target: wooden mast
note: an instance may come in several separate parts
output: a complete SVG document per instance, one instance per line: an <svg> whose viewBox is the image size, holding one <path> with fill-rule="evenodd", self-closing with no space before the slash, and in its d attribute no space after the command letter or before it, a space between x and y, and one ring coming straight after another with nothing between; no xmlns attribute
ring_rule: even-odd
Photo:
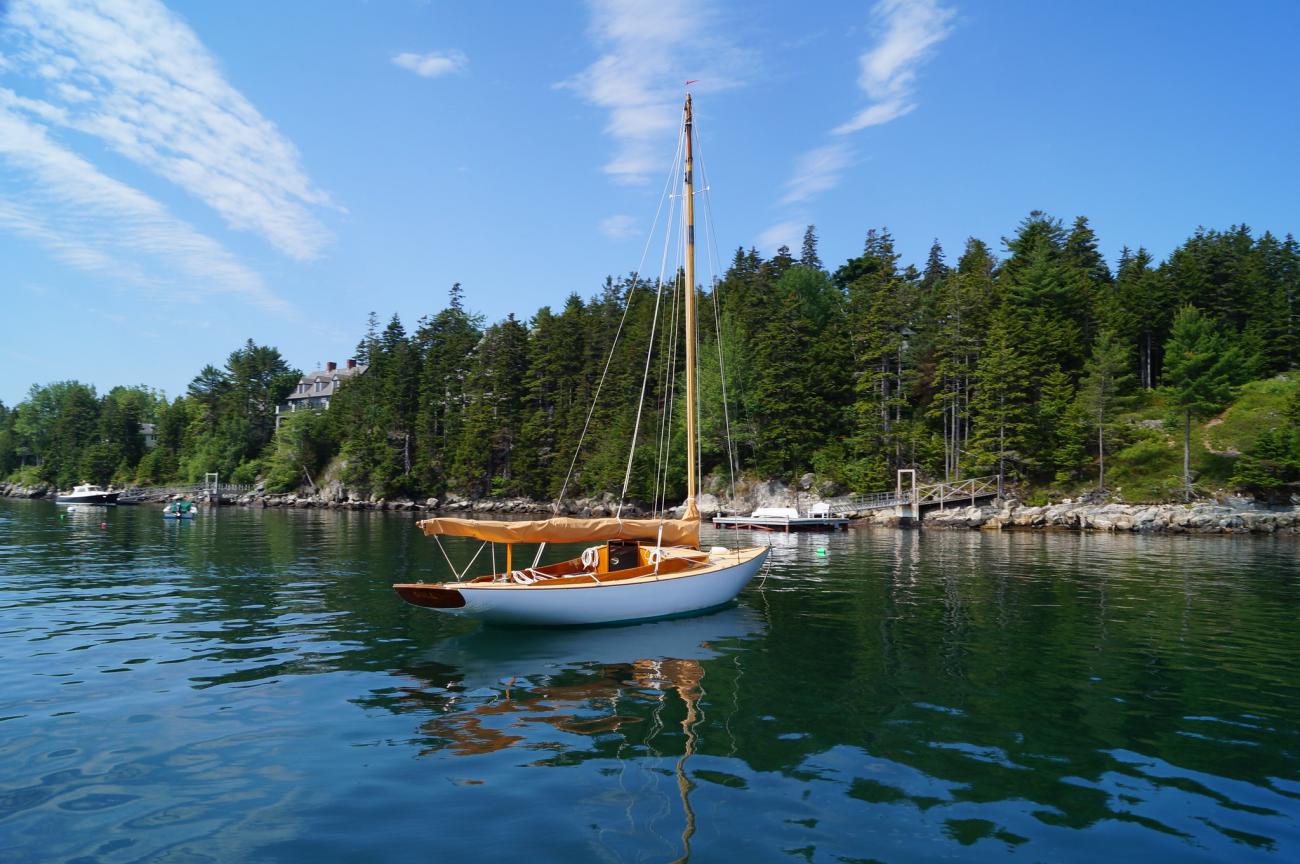
<svg viewBox="0 0 1300 864"><path fill-rule="evenodd" d="M694 230L692 134L693 124L691 96L688 92L685 102L684 218L686 224L685 301L686 429L687 463L687 494L685 518L698 518L696 499L697 453L696 434L696 337L695 282L695 245Z"/></svg>

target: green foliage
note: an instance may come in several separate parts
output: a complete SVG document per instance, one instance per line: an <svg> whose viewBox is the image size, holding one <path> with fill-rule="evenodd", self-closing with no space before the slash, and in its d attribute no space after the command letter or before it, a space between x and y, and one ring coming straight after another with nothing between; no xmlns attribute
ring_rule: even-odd
<svg viewBox="0 0 1300 864"><path fill-rule="evenodd" d="M320 472L328 463L335 444L332 433L333 426L325 415L310 411L298 411L285 418L275 435L269 454L264 461L266 473L265 488L276 492L287 492L306 484L309 477L314 484Z"/></svg>
<svg viewBox="0 0 1300 864"><path fill-rule="evenodd" d="M784 247L770 258L739 248L717 283L695 290L700 313L700 475L793 479L811 467L825 484L864 493L892 488L898 468L915 467L930 480L996 472L1027 487L1073 490L1096 467L1097 482L1142 500L1189 492L1194 471L1206 487L1229 481L1267 496L1290 487L1286 404L1298 388L1281 374L1300 364L1300 247L1291 236L1253 235L1245 226L1196 233L1161 262L1125 247L1113 274L1085 217L1068 224L1034 211L1005 240L1004 261L973 237L952 267L935 241L921 270L900 263L888 230L869 230L861 254L828 269L810 225L797 259ZM198 482L207 471L248 483L263 473L271 489L292 489L342 455L347 486L374 495L524 494L537 498L626 492L629 499L673 504L684 491L684 349L679 336L685 277L679 273L660 286L635 277L607 280L591 298L572 294L561 309L542 308L525 323L513 316L489 326L465 308L463 290L455 284L443 309L421 318L409 335L400 319L370 316L356 354L366 372L346 381L323 414L299 411L275 433L275 409L299 378L274 349L246 342L219 365L203 365L183 395L169 402L145 387L114 387L104 395L73 380L35 387L18 406L0 406L0 475L68 485L81 481ZM1177 439L1139 425L1167 411L1176 416L1184 457L1180 478ZM146 451L142 429L154 423L157 447Z"/></svg>
<svg viewBox="0 0 1300 864"><path fill-rule="evenodd" d="M1131 393L1135 384L1134 376L1129 370L1129 349L1108 329L1103 329L1094 345L1092 354L1085 366L1080 392L1081 407L1096 434L1098 461L1098 489L1105 490L1105 477L1106 431L1117 413L1132 403Z"/></svg>
<svg viewBox="0 0 1300 864"><path fill-rule="evenodd" d="M1062 370L1056 368L1044 376L1037 412L1039 443L1036 448L1042 455L1039 460L1042 472L1057 484L1067 483L1074 478L1083 461L1088 428L1083 407L1076 395L1070 376Z"/></svg>
<svg viewBox="0 0 1300 864"><path fill-rule="evenodd" d="M1300 387L1295 387L1282 413L1283 425L1261 430L1249 448L1236 462L1231 480L1236 487L1270 502L1282 502L1300 490Z"/></svg>
<svg viewBox="0 0 1300 864"><path fill-rule="evenodd" d="M1029 358L1019 348L1014 325L1005 305L996 318L975 370L975 396L972 403L975 431L971 444L976 470L995 470L999 477L1025 476L1039 463L1031 449L1035 421Z"/></svg>
<svg viewBox="0 0 1300 864"><path fill-rule="evenodd" d="M14 425L17 419L17 412L7 408L0 400L0 478L8 477L20 464L18 449L18 437L14 430Z"/></svg>
<svg viewBox="0 0 1300 864"><path fill-rule="evenodd" d="M1171 409L1182 416L1184 428L1184 479L1185 497L1190 499L1192 493L1191 450L1191 425L1193 419L1207 417L1218 411L1228 399L1241 374L1241 359L1235 347L1228 346L1207 317L1191 305L1181 308L1175 318L1169 340L1165 347L1165 395Z"/></svg>
<svg viewBox="0 0 1300 864"><path fill-rule="evenodd" d="M1269 501L1283 501L1300 480L1300 437L1292 429L1269 429L1260 434L1254 447L1237 460L1231 481L1239 488Z"/></svg>

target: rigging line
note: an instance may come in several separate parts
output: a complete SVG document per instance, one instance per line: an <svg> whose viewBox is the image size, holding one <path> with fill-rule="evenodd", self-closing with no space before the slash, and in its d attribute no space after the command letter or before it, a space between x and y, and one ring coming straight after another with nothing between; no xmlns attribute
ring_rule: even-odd
<svg viewBox="0 0 1300 864"><path fill-rule="evenodd" d="M659 416L659 427L655 444L655 461L652 488L652 507L657 517L659 513L660 487L660 476L663 463L662 453L666 422L669 411L668 401L661 401ZM659 382L660 400L670 400L669 372L671 359L668 347L671 343L671 325L667 322L660 337L661 344ZM671 318L671 309L675 309L675 291L669 310L665 310L664 315Z"/></svg>
<svg viewBox="0 0 1300 864"><path fill-rule="evenodd" d="M633 466L645 398L649 377L654 348L654 343L662 295L661 291L656 291L655 307L652 319L652 328L647 344L646 356L631 444L616 516L621 516L621 512L624 506Z"/></svg>
<svg viewBox="0 0 1300 864"><path fill-rule="evenodd" d="M473 565L479 555L487 544L487 542L482 543L469 562L462 571L458 572L457 571L441 542L439 535L434 534L435 540L457 582L462 581L463 577Z"/></svg>
<svg viewBox="0 0 1300 864"><path fill-rule="evenodd" d="M675 389L678 378L677 357L679 343L684 337L680 323L684 314L684 294L677 289L685 284L683 262L685 254L686 229L683 221L677 236L677 256L675 264L673 284L674 306L671 349L672 377L674 404L670 407L669 424L664 442L663 477L661 509L667 511L669 459L671 455L672 433L671 417L675 409Z"/></svg>
<svg viewBox="0 0 1300 864"><path fill-rule="evenodd" d="M673 282L671 309L669 315L670 321L663 338L667 341L667 348L664 352L664 406L661 416L660 433L656 449L657 462L655 477L655 500L656 516L665 510L667 490L668 456L671 442L672 418L675 405L675 396L677 365L676 360L679 307L676 277Z"/></svg>
<svg viewBox="0 0 1300 864"><path fill-rule="evenodd" d="M732 502L736 501L736 474L737 470L736 445L732 440L731 421L731 409L727 395L727 357L723 348L722 319L722 309L718 297L722 281L717 277L722 267L722 258L718 251L718 233L714 225L714 209L712 205L712 196L708 195L711 185L708 181L708 169L703 143L699 147L699 179L705 184L702 210L705 214L705 226L706 246L712 281L712 304L714 308L714 331L718 349L718 374L719 384L722 389L723 413L723 433L727 441L727 465L729 486Z"/></svg>
<svg viewBox="0 0 1300 864"><path fill-rule="evenodd" d="M656 282L655 303L651 331L647 340L647 352L637 410L624 479L616 514L619 518L625 503L636 452L643 409L655 344L655 338L659 321L659 313L661 306L663 278L667 263L669 231L666 231L659 276ZM668 225L671 225L672 215L675 209L675 202L670 203ZM674 175L678 167L675 160L673 168Z"/></svg>
<svg viewBox="0 0 1300 864"><path fill-rule="evenodd" d="M558 513L583 444L602 388L605 381L629 311L631 298L639 281L639 274L643 266L662 211L664 198L667 194L675 175L676 166L675 162L669 172L652 227L647 239L638 268L632 275L632 281L625 299L623 313L608 355L581 434L559 495L551 508L554 513ZM679 137L678 154L684 151L684 125Z"/></svg>
<svg viewBox="0 0 1300 864"><path fill-rule="evenodd" d="M681 234L678 238L677 257L674 263L672 284L671 325L665 331L668 347L665 353L665 381L669 399L665 407L665 414L661 414L661 434L656 449L658 464L656 468L656 515L661 514L666 508L668 460L671 443L671 419L675 398L677 341L679 336L678 317L678 293L677 289L682 255ZM664 268L666 271L668 242L673 238L671 230L665 230L665 253Z"/></svg>
<svg viewBox="0 0 1300 864"><path fill-rule="evenodd" d="M706 247L712 281L712 299L719 366L719 373L724 421L724 432L727 444L730 491L731 500L735 501L735 476L737 469L735 450L730 427L729 410L726 382L727 378L721 328L721 314L718 296L720 285L718 274L721 270L720 257L717 246L717 233L714 225L711 197L708 193L711 187L708 177L703 145L697 134L701 179L704 185L703 209L705 218Z"/></svg>
<svg viewBox="0 0 1300 864"><path fill-rule="evenodd" d="M676 314L676 282L674 277L672 293L672 324L664 329L662 338L667 345L662 352L664 374L662 392L671 394L675 385L675 379L669 376L675 362ZM654 476L655 480L652 491L654 511L657 517L662 509L660 505L661 491L660 478L661 470L666 471L666 464L662 456L665 431L665 412L661 411L659 436L656 442L656 463ZM671 229L671 216L665 232L664 258L661 262L660 283L658 288L661 293L664 289L663 275L666 271L668 246L672 236Z"/></svg>
<svg viewBox="0 0 1300 864"><path fill-rule="evenodd" d="M706 218L706 236L709 240L708 251L714 256L717 269L721 271L720 255L716 240L717 235L713 225L713 214L710 195L706 194L703 199ZM727 436L733 462L732 495L734 501L734 475L739 469L738 445L734 442L729 429L729 417L723 416L728 428ZM701 179L707 192L711 187L707 174L707 165L703 152L703 144L696 137L700 156ZM753 429L753 422L745 408L745 403L742 395L737 396L738 405L745 428ZM724 391L723 398L724 416L729 410L727 396ZM720 360L721 366L721 342L719 342ZM751 452L757 452L751 442ZM725 387L725 374L723 380Z"/></svg>

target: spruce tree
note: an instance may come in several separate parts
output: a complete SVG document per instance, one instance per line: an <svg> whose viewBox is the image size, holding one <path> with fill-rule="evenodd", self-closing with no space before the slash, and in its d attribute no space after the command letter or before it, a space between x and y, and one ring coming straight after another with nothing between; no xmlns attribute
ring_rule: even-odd
<svg viewBox="0 0 1300 864"><path fill-rule="evenodd" d="M806 229L803 239L799 262L800 266L813 270L822 270L823 266L817 250L817 239L814 225L810 224Z"/></svg>
<svg viewBox="0 0 1300 864"><path fill-rule="evenodd" d="M982 465L997 468L999 495L1003 494L1009 465L1018 475L1031 466L1028 444L1034 427L1031 394L1031 375L1030 358L1019 351L1020 335L1014 320L1004 306L996 315L975 371L975 393L972 405L974 420L972 447Z"/></svg>
<svg viewBox="0 0 1300 864"><path fill-rule="evenodd" d="M1183 485L1185 500L1190 501L1193 493L1191 467L1191 425L1193 418L1211 417L1230 397L1241 363L1235 347L1228 347L1209 319L1193 306L1183 306L1174 319L1169 340L1166 344L1163 375L1165 395L1170 408L1182 417L1184 429Z"/></svg>
<svg viewBox="0 0 1300 864"><path fill-rule="evenodd" d="M446 489L455 445L458 441L465 400L464 389L474 349L481 337L482 317L466 312L463 302L464 292L459 282L450 288L447 306L431 318L422 319L412 341L420 356L419 404L415 422L418 447L414 470L417 484L428 493L440 496Z"/></svg>
<svg viewBox="0 0 1300 864"><path fill-rule="evenodd" d="M1058 484L1068 483L1074 476L1083 460L1087 429L1071 378L1063 369L1055 368L1041 376L1040 395L1037 406L1038 441L1034 451L1046 477Z"/></svg>
<svg viewBox="0 0 1300 864"><path fill-rule="evenodd" d="M1095 344L1091 356L1085 366L1080 395L1097 435L1098 469L1098 490L1105 491L1105 431L1115 414L1131 402L1130 392L1134 383L1129 361L1130 351L1110 330L1102 330Z"/></svg>

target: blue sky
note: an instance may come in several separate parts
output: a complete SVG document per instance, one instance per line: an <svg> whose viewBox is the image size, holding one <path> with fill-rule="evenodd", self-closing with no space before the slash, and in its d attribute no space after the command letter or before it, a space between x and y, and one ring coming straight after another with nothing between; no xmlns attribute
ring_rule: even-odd
<svg viewBox="0 0 1300 864"><path fill-rule="evenodd" d="M204 363L218 364L247 338L275 346L298 368L349 357L372 310L408 323L443 306L451 283L462 282L468 305L493 320L598 291L606 276L637 268L673 155L683 82L692 78L717 242L725 261L737 246L797 245L805 225L815 222L828 266L858 253L867 228L888 225L906 262L921 263L936 236L953 260L971 234L997 247L1031 209L1090 218L1111 261L1123 245L1144 245L1161 258L1200 225L1300 233L1298 3L898 1L791 4L770 0L553 3L353 2L155 2L151 0L0 0L0 399L12 406L34 384L75 377L101 388L140 382L177 395Z"/></svg>

